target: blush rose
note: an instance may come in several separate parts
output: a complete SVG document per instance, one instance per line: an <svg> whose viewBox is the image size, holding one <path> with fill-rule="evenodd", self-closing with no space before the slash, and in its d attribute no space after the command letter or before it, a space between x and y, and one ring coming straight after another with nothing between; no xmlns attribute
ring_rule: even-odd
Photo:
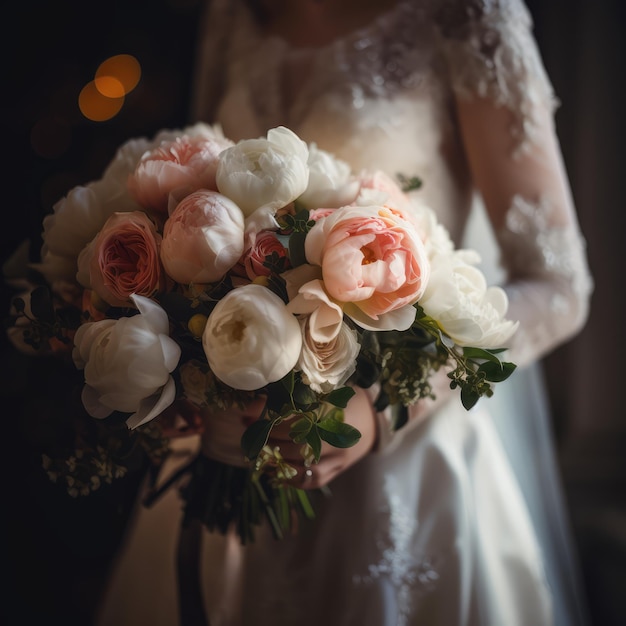
<svg viewBox="0 0 626 626"><path fill-rule="evenodd" d="M159 252L161 237L154 224L146 214L140 211L128 213L114 213L107 221L96 237L81 253L78 260L78 280L84 287L93 289L104 301L113 306L131 306L130 296L134 293L143 296L149 297L164 286L165 277L159 258Z"/></svg>

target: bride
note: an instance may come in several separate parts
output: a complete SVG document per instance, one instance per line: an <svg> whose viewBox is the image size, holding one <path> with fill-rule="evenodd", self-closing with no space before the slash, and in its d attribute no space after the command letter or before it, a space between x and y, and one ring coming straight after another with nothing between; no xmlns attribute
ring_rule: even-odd
<svg viewBox="0 0 626 626"><path fill-rule="evenodd" d="M194 119L220 123L230 139L259 137L272 127L283 125L350 164L354 170L379 168L391 175L418 176L424 183L413 193L433 208L456 242L476 248L484 258L486 275L501 282L509 295L509 318L521 321L508 357L520 366L514 376L468 413L443 382L435 400L411 407L408 424L393 435L386 426L386 414L376 414L365 391L357 394L346 415L365 435L357 448L323 457L306 487L329 486L331 496L316 503L317 520L279 543L263 532L253 544L242 547L233 536L182 536L183 583L176 599L175 552L181 503L173 491L152 509L141 510L111 582L98 624L178 624L176 600L187 617L199 606L212 625L451 626L580 626L586 622L556 469L537 365L541 357L576 334L586 321L592 282L553 123L556 101L537 50L528 11L519 0L211 0L202 25L194 90ZM202 600L192 609L195 579L185 557L196 564L200 549ZM206 428L223 436L223 422L215 415ZM181 454L197 444L196 440L177 442Z"/></svg>

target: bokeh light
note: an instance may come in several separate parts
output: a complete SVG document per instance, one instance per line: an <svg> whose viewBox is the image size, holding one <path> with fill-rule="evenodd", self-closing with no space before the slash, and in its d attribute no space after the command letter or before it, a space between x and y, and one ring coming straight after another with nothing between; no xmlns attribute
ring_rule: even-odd
<svg viewBox="0 0 626 626"><path fill-rule="evenodd" d="M95 75L95 82L97 87L103 95L114 98L116 98L126 95L136 87L141 77L141 67L138 61L134 56L127 54L121 54L110 57L102 62L98 68Z"/></svg>
<svg viewBox="0 0 626 626"><path fill-rule="evenodd" d="M115 76L103 75L95 78L94 82L97 89L103 96L114 99L118 98L122 98L127 94L124 85Z"/></svg>
<svg viewBox="0 0 626 626"><path fill-rule="evenodd" d="M105 121L110 119L119 113L123 105L125 98L123 97L111 98L104 95L100 92L96 86L95 81L91 81L83 87L79 95L78 103L82 114L88 119L99 122Z"/></svg>

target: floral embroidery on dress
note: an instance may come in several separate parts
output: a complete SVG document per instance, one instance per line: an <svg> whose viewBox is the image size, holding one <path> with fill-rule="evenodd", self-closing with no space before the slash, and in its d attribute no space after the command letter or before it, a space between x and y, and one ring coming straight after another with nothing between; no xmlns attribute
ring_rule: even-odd
<svg viewBox="0 0 626 626"><path fill-rule="evenodd" d="M439 580L443 555L422 555L422 558L416 558L416 553L410 544L416 534L419 523L414 514L406 505L397 486L397 479L392 475L386 475L384 489L387 503L380 508L380 519L388 518L388 524L385 530L383 524L379 525L379 532L375 540L380 556L379 561L368 565L366 574L354 574L353 579L354 586L366 586L371 585L381 578L388 578L396 592L396 599L398 610L398 619L397 626L406 626L413 607L413 602L435 589Z"/></svg>

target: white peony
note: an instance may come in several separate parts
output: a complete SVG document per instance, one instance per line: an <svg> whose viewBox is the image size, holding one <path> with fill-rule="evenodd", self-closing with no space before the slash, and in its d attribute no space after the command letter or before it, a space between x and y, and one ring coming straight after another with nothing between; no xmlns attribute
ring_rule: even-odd
<svg viewBox="0 0 626 626"><path fill-rule="evenodd" d="M203 346L210 368L221 381L236 389L249 391L260 389L269 383L278 381L294 368L298 360L302 344L302 335L296 317L289 312L281 298L265 287L255 284L248 284L232 290L218 302L209 316L203 335Z"/></svg>
<svg viewBox="0 0 626 626"><path fill-rule="evenodd" d="M181 352L177 343L169 337L169 322L165 311L153 301L142 296L132 295L132 299L139 311L138 315L116 319L107 319L82 325L75 334L73 356L74 362L79 369L84 369L85 383L82 394L83 403L88 413L96 418L104 418L116 411L133 414L125 421L130 428L135 428L153 419L174 402L176 390L174 380L170 374L177 366Z"/></svg>
<svg viewBox="0 0 626 626"><path fill-rule="evenodd" d="M266 138L250 139L241 141L221 153L216 178L218 190L231 199L241 208L247 218L247 232L256 232L277 226L274 216L277 210L286 206L299 197L306 189L309 181L308 156L308 146L294 133L283 126L268 130Z"/></svg>
<svg viewBox="0 0 626 626"><path fill-rule="evenodd" d="M307 209L326 208L338 208L351 203L355 198L359 190L360 182L352 173L349 165L326 151L319 149L315 143L310 143L309 148L308 164L309 168L309 181L306 190L298 199Z"/></svg>
<svg viewBox="0 0 626 626"><path fill-rule="evenodd" d="M436 254L431 260L431 272L429 281L420 302L426 314L435 319L443 331L460 346L470 346L480 348L504 348L519 324L505 318L508 307L508 298L503 289L496 286L488 287L484 274L475 266L481 259L473 250L457 250L447 254Z"/></svg>

